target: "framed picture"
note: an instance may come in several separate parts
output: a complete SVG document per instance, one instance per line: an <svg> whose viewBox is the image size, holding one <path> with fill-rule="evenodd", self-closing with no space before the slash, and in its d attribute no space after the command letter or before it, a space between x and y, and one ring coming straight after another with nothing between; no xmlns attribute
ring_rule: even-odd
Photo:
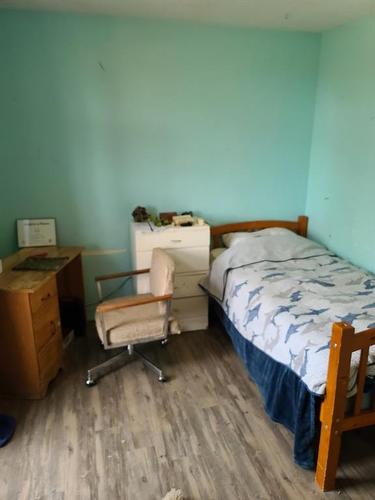
<svg viewBox="0 0 375 500"><path fill-rule="evenodd" d="M28 247L51 246L56 246L56 222L54 218L43 218L41 219L17 219L17 228L18 244L19 248Z"/></svg>

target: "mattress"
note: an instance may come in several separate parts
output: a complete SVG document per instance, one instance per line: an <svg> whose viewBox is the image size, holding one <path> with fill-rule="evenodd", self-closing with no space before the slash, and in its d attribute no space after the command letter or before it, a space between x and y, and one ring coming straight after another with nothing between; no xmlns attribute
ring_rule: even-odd
<svg viewBox="0 0 375 500"><path fill-rule="evenodd" d="M322 396L325 392L332 323L342 321L353 325L357 331L375 327L375 277L366 271L355 266L335 255L324 247L284 229L267 229L249 235L248 239L243 240L219 255L214 261L209 276L202 285L220 304L227 316L241 335L273 359L287 366L304 382L311 393ZM351 380L348 390L348 396L355 393L356 376L359 363L359 353L353 353L351 367ZM369 353L369 376L375 376L375 351L373 346Z"/></svg>

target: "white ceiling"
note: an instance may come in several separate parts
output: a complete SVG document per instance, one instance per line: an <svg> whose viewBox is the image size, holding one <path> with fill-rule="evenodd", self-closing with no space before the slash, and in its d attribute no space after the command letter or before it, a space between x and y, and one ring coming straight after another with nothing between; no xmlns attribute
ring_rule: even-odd
<svg viewBox="0 0 375 500"><path fill-rule="evenodd" d="M124 15L183 20L265 28L277 28L291 30L320 31L344 24L359 17L370 14L375 14L375 0L0 0L0 7L6 8L31 9L88 13L99 13L113 15Z"/></svg>

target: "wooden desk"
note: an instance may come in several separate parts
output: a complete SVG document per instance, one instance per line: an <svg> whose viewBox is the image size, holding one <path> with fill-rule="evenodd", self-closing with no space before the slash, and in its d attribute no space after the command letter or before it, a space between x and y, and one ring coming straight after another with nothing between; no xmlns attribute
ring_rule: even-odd
<svg viewBox="0 0 375 500"><path fill-rule="evenodd" d="M23 249L3 260L3 272L0 276L0 397L7 398L38 399L45 396L49 382L56 376L62 365L62 329L83 330L85 323L84 294L81 257L82 247L44 247L40 248ZM13 271L12 268L27 257L45 252L52 257L64 256L69 258L58 271Z"/></svg>

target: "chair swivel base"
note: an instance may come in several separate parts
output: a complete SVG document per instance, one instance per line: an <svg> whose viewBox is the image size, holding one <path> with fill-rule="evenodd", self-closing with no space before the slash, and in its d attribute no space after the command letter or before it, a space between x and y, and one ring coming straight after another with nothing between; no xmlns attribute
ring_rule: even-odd
<svg viewBox="0 0 375 500"><path fill-rule="evenodd" d="M158 382L166 382L167 378L161 369L157 366L147 357L133 346L130 353L126 350L104 362L88 370L87 374L86 385L89 387L96 385L98 379L102 377L106 374L122 366L136 357L140 358L145 366L155 373L158 377Z"/></svg>

